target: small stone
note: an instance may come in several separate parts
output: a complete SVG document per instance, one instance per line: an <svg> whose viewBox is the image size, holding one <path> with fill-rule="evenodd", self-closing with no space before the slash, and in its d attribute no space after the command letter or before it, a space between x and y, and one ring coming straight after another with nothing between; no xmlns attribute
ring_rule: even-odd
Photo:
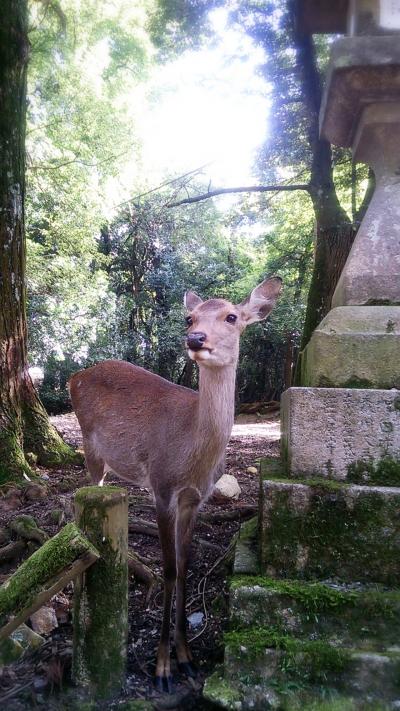
<svg viewBox="0 0 400 711"><path fill-rule="evenodd" d="M24 650L28 649L34 649L40 646L44 643L44 639L25 624L21 624L10 636L11 638L22 646Z"/></svg>
<svg viewBox="0 0 400 711"><path fill-rule="evenodd" d="M70 605L70 601L64 593L60 592L51 599L51 603L56 614L57 620L59 624L66 624L69 620Z"/></svg>
<svg viewBox="0 0 400 711"><path fill-rule="evenodd" d="M0 668L4 665L10 664L19 659L23 655L24 649L21 644L17 641L10 637L6 639L0 641Z"/></svg>
<svg viewBox="0 0 400 711"><path fill-rule="evenodd" d="M225 474L216 482L213 493L213 498L217 501L223 501L229 499L237 500L241 493L241 489L236 479L233 475Z"/></svg>
<svg viewBox="0 0 400 711"><path fill-rule="evenodd" d="M248 466L246 470L247 473L256 475L258 473L258 469L257 468L253 466Z"/></svg>
<svg viewBox="0 0 400 711"><path fill-rule="evenodd" d="M51 523L56 525L58 526L62 524L65 517L64 511L61 509L57 508L52 510L49 515L49 519Z"/></svg>
<svg viewBox="0 0 400 711"><path fill-rule="evenodd" d="M34 482L30 482L25 488L24 493L25 491L25 497L30 501L42 500L47 497L47 492L46 488L38 483Z"/></svg>
<svg viewBox="0 0 400 711"><path fill-rule="evenodd" d="M196 629L196 628L201 626L203 622L204 618L204 614L200 612L196 612L192 614L188 617L188 621L192 629Z"/></svg>
<svg viewBox="0 0 400 711"><path fill-rule="evenodd" d="M31 615L30 618L33 630L39 634L48 634L54 629L58 627L58 623L56 614L53 608L51 607L44 606Z"/></svg>
<svg viewBox="0 0 400 711"><path fill-rule="evenodd" d="M14 511L18 509L22 506L22 501L20 495L20 490L13 488L7 491L4 496L0 500L0 508L2 512Z"/></svg>

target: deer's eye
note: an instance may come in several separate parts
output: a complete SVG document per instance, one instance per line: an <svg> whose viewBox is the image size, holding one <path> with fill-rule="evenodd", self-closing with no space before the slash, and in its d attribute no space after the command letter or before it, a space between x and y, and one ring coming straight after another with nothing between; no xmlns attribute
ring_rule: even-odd
<svg viewBox="0 0 400 711"><path fill-rule="evenodd" d="M228 314L225 320L229 323L232 324L234 324L237 320L237 316L234 314Z"/></svg>
<svg viewBox="0 0 400 711"><path fill-rule="evenodd" d="M187 327L188 326L189 327L193 325L193 320L191 316L187 316L185 319Z"/></svg>

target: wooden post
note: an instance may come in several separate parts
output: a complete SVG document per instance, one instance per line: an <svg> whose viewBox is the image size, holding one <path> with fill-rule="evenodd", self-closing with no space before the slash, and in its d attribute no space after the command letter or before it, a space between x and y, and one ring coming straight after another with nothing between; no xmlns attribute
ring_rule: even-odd
<svg viewBox="0 0 400 711"><path fill-rule="evenodd" d="M100 553L101 557L90 569L78 578L75 585L74 610L73 676L76 683L87 688L92 697L103 699L110 698L119 692L125 677L127 650L128 615L128 496L124 489L110 486L104 487L92 486L79 489L75 497L75 513L77 525Z"/></svg>

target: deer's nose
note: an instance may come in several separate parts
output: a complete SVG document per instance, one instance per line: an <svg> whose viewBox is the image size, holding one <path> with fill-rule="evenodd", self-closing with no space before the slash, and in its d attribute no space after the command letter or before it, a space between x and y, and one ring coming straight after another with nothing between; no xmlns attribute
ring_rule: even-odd
<svg viewBox="0 0 400 711"><path fill-rule="evenodd" d="M206 340L207 336L204 332L193 332L187 335L187 342L188 348L194 351L200 350Z"/></svg>

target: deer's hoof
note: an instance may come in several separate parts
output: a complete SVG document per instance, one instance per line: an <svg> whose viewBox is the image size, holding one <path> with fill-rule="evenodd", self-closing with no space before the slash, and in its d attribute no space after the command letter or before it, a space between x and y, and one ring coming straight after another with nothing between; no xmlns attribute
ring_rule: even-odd
<svg viewBox="0 0 400 711"><path fill-rule="evenodd" d="M173 677L170 675L167 676L155 676L155 687L158 692L171 694L174 693Z"/></svg>
<svg viewBox="0 0 400 711"><path fill-rule="evenodd" d="M183 674L188 677L195 679L198 675L198 671L196 666L193 662L189 661L190 662L184 662L178 663L178 666L179 672Z"/></svg>

